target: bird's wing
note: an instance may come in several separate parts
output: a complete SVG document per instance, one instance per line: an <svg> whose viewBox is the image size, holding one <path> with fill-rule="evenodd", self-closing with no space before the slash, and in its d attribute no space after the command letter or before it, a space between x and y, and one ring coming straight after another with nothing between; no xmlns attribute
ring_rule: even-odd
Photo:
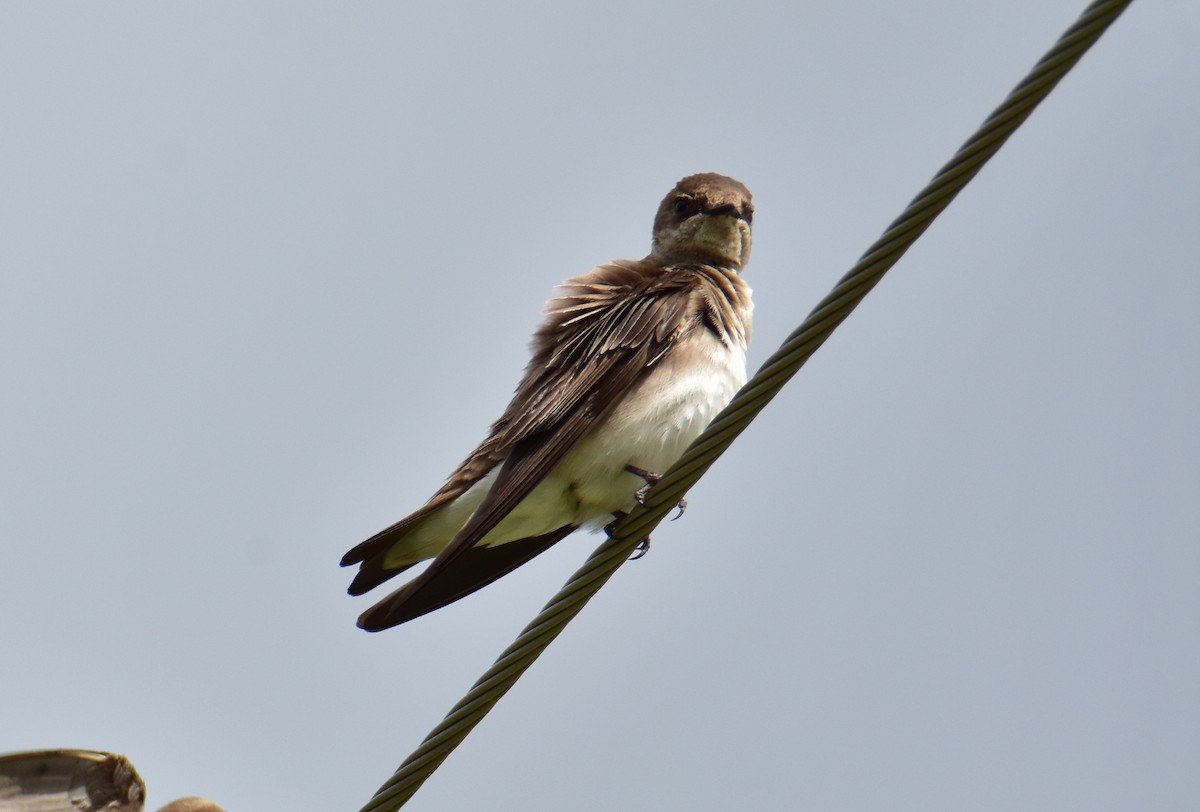
<svg viewBox="0 0 1200 812"><path fill-rule="evenodd" d="M131 763L123 756L96 751L63 749L0 754L0 812L100 812L143 812L145 785Z"/></svg>
<svg viewBox="0 0 1200 812"><path fill-rule="evenodd" d="M492 431L504 460L496 479L482 503L460 531L425 571L359 617L359 626L373 631L391 627L455 601L518 567L576 529L570 524L542 536L489 547L477 546L532 490L580 439L610 411L632 387L689 329L702 323L702 279L687 269L667 268L645 261L608 264L562 285L559 296L548 303L546 319L534 337L534 355L512 402Z"/></svg>

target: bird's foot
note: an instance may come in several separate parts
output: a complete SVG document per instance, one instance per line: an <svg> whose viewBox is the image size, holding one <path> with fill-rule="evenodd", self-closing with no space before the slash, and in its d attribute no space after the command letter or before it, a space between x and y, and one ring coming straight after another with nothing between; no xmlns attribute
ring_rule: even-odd
<svg viewBox="0 0 1200 812"><path fill-rule="evenodd" d="M604 527L605 533L611 538L615 530L617 524L629 514L622 511L614 511L612 521ZM644 556L649 549L651 540L647 537L638 543L629 560L636 560Z"/></svg>
<svg viewBox="0 0 1200 812"><path fill-rule="evenodd" d="M661 475L630 465L626 465L624 470L639 477L646 483L634 493L635 498L640 505L645 505L645 499L650 489L662 479ZM677 505L679 512L670 520L675 521L683 515L687 506L686 496L681 498Z"/></svg>

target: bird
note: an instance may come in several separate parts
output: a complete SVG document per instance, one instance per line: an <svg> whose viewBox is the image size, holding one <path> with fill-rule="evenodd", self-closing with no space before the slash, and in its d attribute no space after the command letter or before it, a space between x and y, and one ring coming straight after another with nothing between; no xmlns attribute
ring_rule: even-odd
<svg viewBox="0 0 1200 812"><path fill-rule="evenodd" d="M749 188L735 179L713 172L684 176L663 199L655 215L650 253L642 260L615 260L561 283L545 307L544 318L531 340L532 357L509 405L482 442L422 507L350 549L341 560L342 567L359 565L347 592L360 596L428 558L433 561L408 582L361 614L357 626L371 632L394 627L465 597L519 567L581 527L606 530L629 511L744 384L753 308L750 289L742 275L750 254L754 206Z"/></svg>
<svg viewBox="0 0 1200 812"><path fill-rule="evenodd" d="M0 754L0 812L144 812L147 786L127 757L109 752L75 749L28 751ZM223 808L211 800L198 797L189 797L176 800L160 808L158 812L224 812Z"/></svg>

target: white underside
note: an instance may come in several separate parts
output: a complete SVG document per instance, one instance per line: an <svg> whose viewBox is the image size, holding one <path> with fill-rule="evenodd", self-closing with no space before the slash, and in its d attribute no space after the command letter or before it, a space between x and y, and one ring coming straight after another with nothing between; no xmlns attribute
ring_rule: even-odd
<svg viewBox="0 0 1200 812"><path fill-rule="evenodd" d="M669 468L746 381L744 348L726 346L714 335L703 331L685 353L671 352L621 402L607 418L588 432L545 478L481 543L487 547L547 533L569 524L599 528L611 520L613 512L633 509L635 492L645 484L641 478L624 470L628 464L658 474ZM497 468L413 533L405 553L406 563L434 556L469 519L495 481Z"/></svg>

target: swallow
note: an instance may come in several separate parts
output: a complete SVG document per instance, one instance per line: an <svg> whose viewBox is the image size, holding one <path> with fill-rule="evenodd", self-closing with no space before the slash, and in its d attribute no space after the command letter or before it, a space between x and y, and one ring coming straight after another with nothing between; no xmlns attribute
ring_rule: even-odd
<svg viewBox="0 0 1200 812"><path fill-rule="evenodd" d="M753 206L750 191L740 181L707 172L683 178L662 201L655 216L651 251L643 260L616 260L559 285L531 342L532 356L513 398L484 440L421 508L347 551L340 565L359 565L348 592L359 596L428 558L429 566L360 616L358 626L371 632L393 627L456 601L514 570L580 528L598 529L631 510L660 471L669 468L746 381L746 352L751 333L752 292L741 276L750 255Z"/></svg>

